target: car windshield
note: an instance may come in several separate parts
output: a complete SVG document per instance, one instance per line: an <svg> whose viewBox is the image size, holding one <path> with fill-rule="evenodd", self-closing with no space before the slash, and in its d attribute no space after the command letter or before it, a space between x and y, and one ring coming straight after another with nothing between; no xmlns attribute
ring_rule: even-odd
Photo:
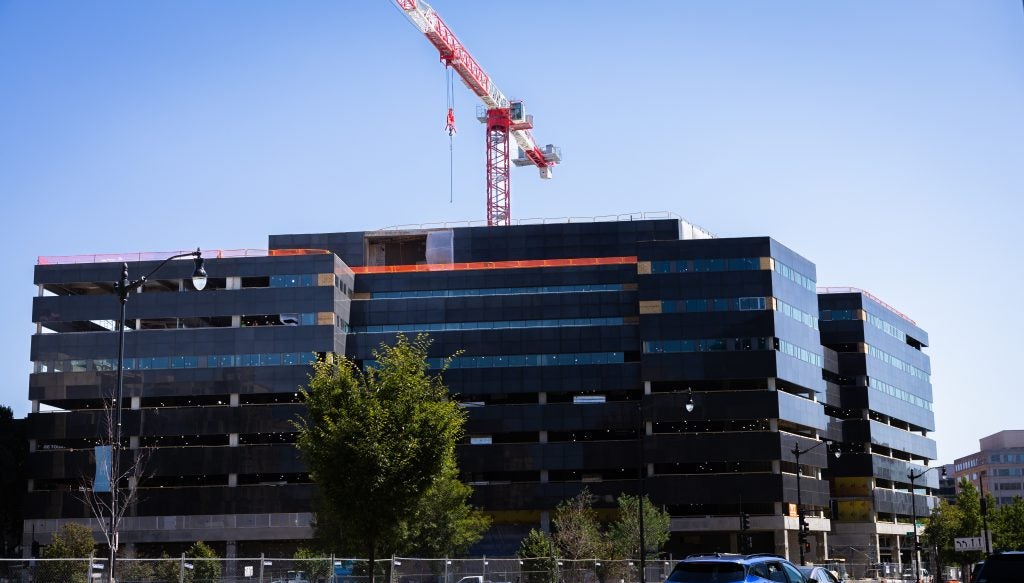
<svg viewBox="0 0 1024 583"><path fill-rule="evenodd" d="M696 562L679 564L669 576L667 581L685 583L731 583L743 581L745 577L743 566L735 563L717 562Z"/></svg>
<svg viewBox="0 0 1024 583"><path fill-rule="evenodd" d="M984 564L978 583L1024 582L1024 554L1007 554L1005 555L994 555L989 557Z"/></svg>

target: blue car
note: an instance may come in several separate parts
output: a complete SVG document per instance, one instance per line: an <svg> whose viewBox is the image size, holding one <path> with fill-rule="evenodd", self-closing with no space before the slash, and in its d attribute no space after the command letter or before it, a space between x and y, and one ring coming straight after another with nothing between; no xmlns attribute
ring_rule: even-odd
<svg viewBox="0 0 1024 583"><path fill-rule="evenodd" d="M762 582L785 583L808 583L803 574L789 561L779 556L770 554L753 554L747 555L719 553L688 556L677 564L665 583L758 583Z"/></svg>

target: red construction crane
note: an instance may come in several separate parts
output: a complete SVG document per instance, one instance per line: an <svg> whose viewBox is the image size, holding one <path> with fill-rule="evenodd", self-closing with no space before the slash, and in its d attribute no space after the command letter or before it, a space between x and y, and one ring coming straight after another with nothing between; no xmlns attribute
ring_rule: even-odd
<svg viewBox="0 0 1024 583"><path fill-rule="evenodd" d="M560 149L550 144L541 149L535 142L530 131L533 126L532 115L527 115L522 101L509 101L493 82L437 13L426 3L420 0L393 0L418 30L438 49L441 61L459 74L465 85L483 101L485 108L478 113L478 119L486 126L487 196L487 222L489 226L508 225L510 218L510 173L509 134L514 138L519 149L519 156L511 162L518 166L534 165L539 169L541 178L548 179L552 177L552 166L562 161ZM454 130L453 111L449 109L448 116L449 132Z"/></svg>

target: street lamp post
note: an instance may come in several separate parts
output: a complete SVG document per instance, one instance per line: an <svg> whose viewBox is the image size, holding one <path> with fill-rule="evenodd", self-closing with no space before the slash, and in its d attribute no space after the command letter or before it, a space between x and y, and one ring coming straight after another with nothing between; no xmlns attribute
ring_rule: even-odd
<svg viewBox="0 0 1024 583"><path fill-rule="evenodd" d="M920 566L920 544L918 538L916 518L917 520L916 509L916 492L915 481L929 472L941 467L942 471L942 477L946 477L947 473L945 467L940 466L936 466L916 473L911 469L908 474L911 485L912 515L913 543L913 561L915 565L915 579L916 583L921 583Z"/></svg>
<svg viewBox="0 0 1024 583"><path fill-rule="evenodd" d="M826 439L819 442L803 450L799 449L799 442L794 442L794 448L790 451L795 455L796 469L797 499L798 523L799 534L798 537L800 562L801 566L806 565L805 561L804 544L809 531L809 527L805 521L802 504L801 481L800 456L822 445L830 446L832 442ZM837 448L833 454L838 458L842 454Z"/></svg>
<svg viewBox="0 0 1024 583"><path fill-rule="evenodd" d="M646 575L645 571L646 563L646 547L644 517L644 499L646 492L645 476L646 472L646 461L644 443L646 428L645 420L643 414L643 400L637 402L637 409L639 420L640 430L638 434L639 464L639 476L638 517L639 539L639 583L646 583ZM688 388L687 393L688 397L685 407L686 413L691 413L695 407L692 394L692 388Z"/></svg>
<svg viewBox="0 0 1024 583"><path fill-rule="evenodd" d="M194 257L195 267L192 277L193 286L198 290L204 289L207 279L201 251L198 247L196 251L174 255L166 259L146 275L133 281L128 278L128 263L123 263L120 281L114 285L120 304L120 311L118 327L118 345L115 395L111 404L115 417L111 448L110 473L111 502L110 507L109 544L110 549L109 564L109 582L116 583L116 553L118 546L118 503L120 478L119 473L122 425L123 371L125 336L126 304L131 290L136 289L172 260L187 257Z"/></svg>
<svg viewBox="0 0 1024 583"><path fill-rule="evenodd" d="M989 541L989 531L987 523L987 500L984 489L984 479L985 472L982 470L979 474L979 492L980 498L979 502L983 528L984 532L984 537L986 557L991 553Z"/></svg>

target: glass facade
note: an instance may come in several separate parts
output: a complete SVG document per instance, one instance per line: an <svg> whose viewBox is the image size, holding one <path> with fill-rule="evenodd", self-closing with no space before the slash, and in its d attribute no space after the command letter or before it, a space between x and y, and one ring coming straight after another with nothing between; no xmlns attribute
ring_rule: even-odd
<svg viewBox="0 0 1024 583"><path fill-rule="evenodd" d="M731 517L746 511L774 524L796 499L794 447L813 448L832 432L825 413L826 326L843 322L846 306L831 307L827 318L815 293L815 264L770 238L680 239L680 222L671 220L450 229L451 265L427 265L425 246L433 231L310 234L271 236L273 250L324 249L332 252L208 260L211 289L185 292L183 283L137 293L129 301L129 318L138 328L127 332L125 399L130 403L127 442L153 452L154 478L143 485L150 500L132 510L139 518L226 513L306 516L300 535L268 532L264 540L309 538L314 489L293 445L295 420L303 413L297 392L320 354L342 354L362 367L375 367L374 350L398 334L430 333L429 363L466 407L466 438L458 449L461 477L474 485L472 504L513 519L501 528L527 531L549 519L558 503L587 487L609 509L619 494L634 491L642 471L650 499L680 520ZM110 327L82 323L111 321L118 309L108 283L118 276L109 264L38 265L35 278L45 297L36 298L34 321L53 323L52 333L33 337L30 396L36 404L35 439L55 448L34 452L37 490L29 493L30 518L84 517L84 512L55 502L88 464L70 450L98 439L104 399L116 367L116 335ZM829 507L829 485L810 469L829 467L824 446L800 459L803 505L818 517ZM901 390L887 376L870 384L873 392L930 414L932 404L918 391ZM736 534L700 526L685 549L677 539L669 552L719 549ZM757 552L777 552L785 530L765 531ZM926 370L885 346L886 362ZM211 539L225 544L245 536L243 529L225 530ZM187 268L173 265L167 281L188 278ZM928 448L910 438L905 446L918 454ZM645 448L647 467L637 467L637 447ZM684 407L691 395L697 405L693 415ZM897 340L899 328L878 328ZM495 548L492 552L513 554L516 548ZM744 501L739 492L759 492Z"/></svg>

